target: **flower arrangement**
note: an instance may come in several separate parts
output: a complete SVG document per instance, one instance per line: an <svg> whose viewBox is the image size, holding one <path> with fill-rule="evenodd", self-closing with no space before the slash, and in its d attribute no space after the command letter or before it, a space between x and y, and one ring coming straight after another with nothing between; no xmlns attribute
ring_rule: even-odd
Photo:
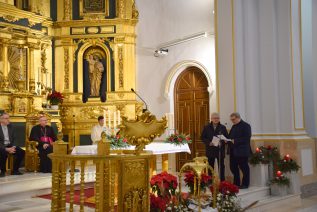
<svg viewBox="0 0 317 212"><path fill-rule="evenodd" d="M173 144L179 146L177 145L182 145L190 143L192 143L191 137L189 135L179 134L171 134L170 136L166 138L165 142Z"/></svg>
<svg viewBox="0 0 317 212"><path fill-rule="evenodd" d="M110 141L111 150L112 149L125 148L131 146L127 143L127 139L123 137L119 136L121 135L120 134L113 136L114 135L109 136L108 134L107 137Z"/></svg>
<svg viewBox="0 0 317 212"><path fill-rule="evenodd" d="M185 173L185 179L184 177L185 185L190 188L190 193L193 194L194 192L194 184L198 185L198 179L192 171L190 171ZM201 177L200 186L200 190L203 192L205 192L207 187L209 187L211 184L212 183L211 176L208 175L204 173L202 173L200 177ZM193 181L196 180L196 183Z"/></svg>
<svg viewBox="0 0 317 212"><path fill-rule="evenodd" d="M64 97L60 92L54 91L52 93L47 96L47 100L51 102L49 103L52 105L57 105L63 102Z"/></svg>
<svg viewBox="0 0 317 212"><path fill-rule="evenodd" d="M277 162L278 169L282 172L285 173L294 171L297 172L299 170L300 166L291 158L289 154L286 155L281 159Z"/></svg>
<svg viewBox="0 0 317 212"><path fill-rule="evenodd" d="M177 185L178 187L177 177L166 172L162 172L162 173L155 175L151 178L150 183L151 189L152 191L150 195L150 211L153 212L161 212L168 211L177 212L186 211L188 210L187 206L184 201L183 198L180 198L180 194L176 193Z"/></svg>
<svg viewBox="0 0 317 212"><path fill-rule="evenodd" d="M289 186L290 182L288 178L284 176L282 172L279 169L276 173L276 174L275 178L271 180L271 184L275 184L283 186Z"/></svg>
<svg viewBox="0 0 317 212"><path fill-rule="evenodd" d="M270 162L274 162L278 160L279 160L280 156L279 152L277 148L278 147L273 147L270 145L266 146L268 147L263 146L257 147L255 153L252 154L249 160L250 164L254 165L263 164L269 164Z"/></svg>
<svg viewBox="0 0 317 212"><path fill-rule="evenodd" d="M235 185L231 183L226 181L221 181L223 182L220 182L218 190L219 190L219 193L217 194L216 203L218 211L225 212L236 212L241 211L241 207L237 199L237 196L236 196L239 191L239 188ZM210 188L211 192L214 192L214 188L212 185Z"/></svg>

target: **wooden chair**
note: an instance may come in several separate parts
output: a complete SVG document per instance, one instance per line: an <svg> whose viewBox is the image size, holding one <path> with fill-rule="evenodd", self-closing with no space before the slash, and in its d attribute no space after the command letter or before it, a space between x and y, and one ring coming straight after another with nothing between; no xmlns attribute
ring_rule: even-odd
<svg viewBox="0 0 317 212"><path fill-rule="evenodd" d="M37 125L38 123L39 118L44 115L48 118L48 123L50 126L52 117L50 114L42 111L33 111L25 116L26 120L26 126L25 151L25 167L26 171L30 171L37 172L39 168L39 164L40 160L38 154L39 153L37 147L39 142L35 141L30 141L29 138L33 126Z"/></svg>
<svg viewBox="0 0 317 212"><path fill-rule="evenodd" d="M7 174L12 174L13 170L14 156L12 154L8 154L8 157L6 163L6 170Z"/></svg>

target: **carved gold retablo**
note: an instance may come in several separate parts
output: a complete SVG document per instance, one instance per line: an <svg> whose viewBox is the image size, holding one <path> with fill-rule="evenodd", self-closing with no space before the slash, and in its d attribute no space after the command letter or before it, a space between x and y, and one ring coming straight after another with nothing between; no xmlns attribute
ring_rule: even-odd
<svg viewBox="0 0 317 212"><path fill-rule="evenodd" d="M160 120L157 120L156 116L153 115L149 112L145 112L134 120L129 120L125 117L122 118L122 123L120 126L120 133L123 137L127 138L127 142L131 145L136 146L135 148L135 152L138 156L144 149L146 145L150 143L154 140L154 138L161 136L165 131L167 127L167 120L165 116Z"/></svg>

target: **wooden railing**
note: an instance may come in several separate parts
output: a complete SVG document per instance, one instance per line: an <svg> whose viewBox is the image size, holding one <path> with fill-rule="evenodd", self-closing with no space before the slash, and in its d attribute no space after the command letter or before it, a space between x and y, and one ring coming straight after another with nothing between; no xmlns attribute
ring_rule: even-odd
<svg viewBox="0 0 317 212"><path fill-rule="evenodd" d="M110 151L110 143L104 137L98 144L98 151L97 155L71 155L67 154L67 143L60 140L54 143L54 152L48 156L52 159L53 168L52 173L52 194L51 211L55 212L66 211L66 193L69 193L69 211L74 211L75 206L75 191L79 189L79 203L76 203L81 212L85 210L85 185L91 181L86 178L91 173L87 172L87 167L95 171L95 176L92 180L94 182L94 198L90 198L95 201L95 211L103 212L106 211L130 212L149 211L149 187L150 167L154 160L154 156L148 151L136 156L133 151ZM79 173L75 171L79 168Z"/></svg>

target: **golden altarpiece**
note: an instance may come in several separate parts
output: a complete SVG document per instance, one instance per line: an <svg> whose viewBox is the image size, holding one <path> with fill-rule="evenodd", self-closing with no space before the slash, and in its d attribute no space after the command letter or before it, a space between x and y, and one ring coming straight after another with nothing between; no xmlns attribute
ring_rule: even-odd
<svg viewBox="0 0 317 212"><path fill-rule="evenodd" d="M0 110L4 110L10 113L12 122L16 122L16 126L25 132L25 116L35 110L44 110L53 116L52 123L62 122L63 128L64 140L69 142L69 146L87 144L92 126L97 123L97 117L104 114L108 115L118 112L122 116L133 118L142 111L142 104L136 101L135 94L129 90L135 87L135 43L136 39L135 28L138 21L138 13L136 9L135 0L80 0L76 1L66 0L51 1L47 0L0 0L0 82L1 86L0 97ZM62 92L65 97L63 104L56 110L46 109L47 102L46 97L53 90ZM99 71L99 77L92 79L89 73L92 69ZM114 126L112 115L105 118ZM93 90L96 80L100 89L99 91ZM21 146L24 142L24 137L20 137Z"/></svg>

